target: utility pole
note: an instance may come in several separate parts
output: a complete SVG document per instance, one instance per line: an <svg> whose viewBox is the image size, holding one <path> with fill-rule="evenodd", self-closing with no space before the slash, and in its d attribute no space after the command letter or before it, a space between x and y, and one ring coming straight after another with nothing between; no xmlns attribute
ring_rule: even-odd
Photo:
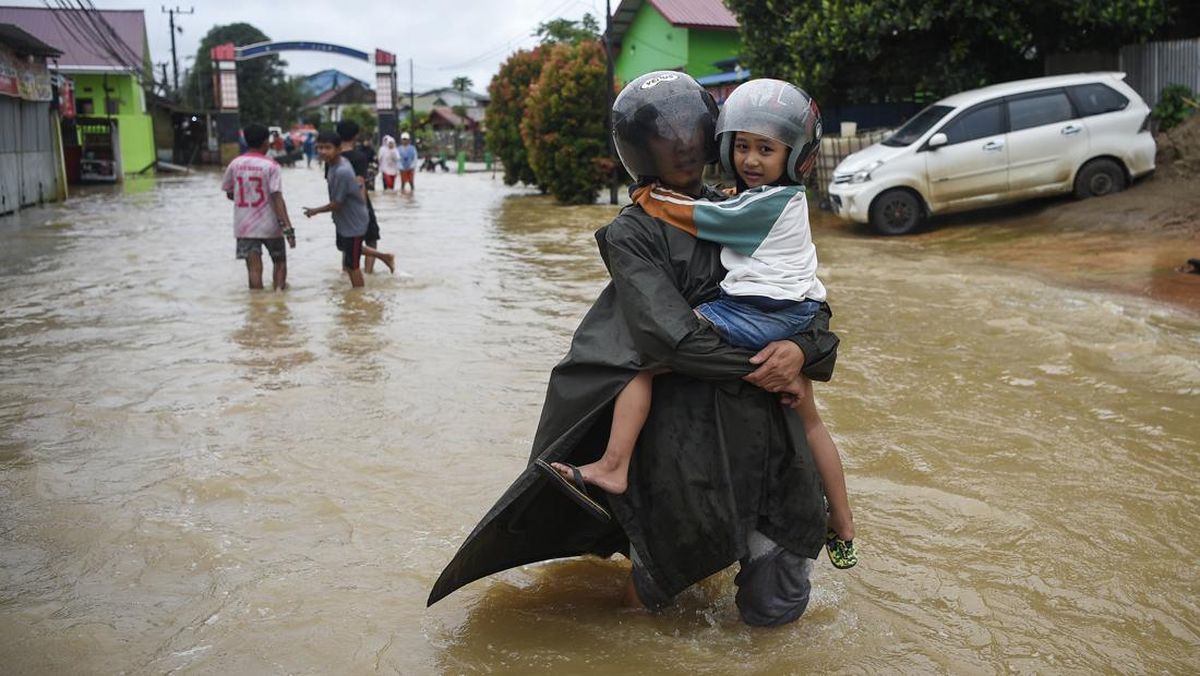
<svg viewBox="0 0 1200 676"><path fill-rule="evenodd" d="M410 64L410 124L409 124L411 133L415 134L416 130L415 89L414 91L413 66L413 61L411 57L409 60ZM413 144L417 140L413 137Z"/></svg>
<svg viewBox="0 0 1200 676"><path fill-rule="evenodd" d="M169 82L167 78L167 69L166 71L167 63L165 62L160 62L155 65L161 66L162 74L161 86L165 97L166 93L165 91Z"/></svg>
<svg viewBox="0 0 1200 676"><path fill-rule="evenodd" d="M610 184L610 205L618 204L617 195L618 190L617 181L617 164L619 160L615 157L612 129L612 119L614 71L611 37L611 11L610 0L606 0L606 16L604 38L604 44L606 59L606 102L607 106L606 117L606 127L609 155L610 161L614 162Z"/></svg>
<svg viewBox="0 0 1200 676"><path fill-rule="evenodd" d="M162 5L162 12L169 14L169 22L171 37L171 51L174 77L173 84L173 95L178 98L179 88L179 74L176 50L176 28L174 18L176 14L184 14L189 15L194 14L194 6L185 12L177 6L171 10Z"/></svg>

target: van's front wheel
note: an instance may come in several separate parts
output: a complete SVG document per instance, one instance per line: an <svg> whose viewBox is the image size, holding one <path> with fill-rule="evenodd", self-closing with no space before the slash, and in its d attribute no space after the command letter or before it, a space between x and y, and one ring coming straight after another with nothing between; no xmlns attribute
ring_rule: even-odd
<svg viewBox="0 0 1200 676"><path fill-rule="evenodd" d="M871 205L869 221L878 233L885 235L900 235L909 233L920 224L923 214L920 201L912 192L902 189L892 189L880 194Z"/></svg>
<svg viewBox="0 0 1200 676"><path fill-rule="evenodd" d="M1075 181L1074 194L1081 199L1106 195L1121 191L1126 187L1126 178L1123 168L1113 160L1101 158L1089 162L1082 167L1078 173Z"/></svg>

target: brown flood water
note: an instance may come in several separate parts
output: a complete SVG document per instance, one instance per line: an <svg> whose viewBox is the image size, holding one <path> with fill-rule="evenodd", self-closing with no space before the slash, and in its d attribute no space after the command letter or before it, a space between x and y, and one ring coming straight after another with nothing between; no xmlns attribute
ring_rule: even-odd
<svg viewBox="0 0 1200 676"><path fill-rule="evenodd" d="M558 673L1188 673L1200 663L1196 478L1200 471L1200 317L1139 298L1068 288L917 240L876 239L839 227L819 227L817 241L843 347L835 381L817 389L823 412L844 454L863 561L848 573L817 563L811 609L796 625L754 631L738 623L729 570L686 593L658 617L616 609L625 561L574 560L524 567L472 584L427 611L423 602L441 567L526 461L548 373L605 277L590 234L614 213L610 207L559 208L483 175L420 175L417 197L376 196L387 250L398 252L401 274L369 276L367 290L348 291L327 218L298 222L300 244L291 254L291 291L247 293L216 174L143 181L0 221L0 672L19 673L359 674ZM283 176L291 211L325 202L319 171L295 169Z"/></svg>

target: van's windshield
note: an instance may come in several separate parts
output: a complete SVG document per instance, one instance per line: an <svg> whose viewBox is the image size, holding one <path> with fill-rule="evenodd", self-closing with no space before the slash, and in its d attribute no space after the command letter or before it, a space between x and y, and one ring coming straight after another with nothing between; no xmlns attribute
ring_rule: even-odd
<svg viewBox="0 0 1200 676"><path fill-rule="evenodd" d="M952 106L936 105L931 105L913 117L895 132L882 142L885 145L895 147L905 147L915 142L935 124L953 110Z"/></svg>

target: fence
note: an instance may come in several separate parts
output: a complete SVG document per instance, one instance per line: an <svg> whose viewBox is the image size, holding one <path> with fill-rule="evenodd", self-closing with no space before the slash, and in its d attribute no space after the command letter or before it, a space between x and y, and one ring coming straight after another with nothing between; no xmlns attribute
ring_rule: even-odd
<svg viewBox="0 0 1200 676"><path fill-rule="evenodd" d="M820 150L810 179L805 185L814 203L823 204L827 197L828 187L833 177L834 170L839 163L851 154L881 141L891 133L890 129L868 131L852 136L827 136L822 138Z"/></svg>
<svg viewBox="0 0 1200 676"><path fill-rule="evenodd" d="M1147 43L1123 46L1119 53L1119 68L1126 73L1126 81L1152 108L1157 104L1163 88L1171 84L1183 84L1195 92L1200 90L1200 37L1195 39Z"/></svg>
<svg viewBox="0 0 1200 676"><path fill-rule="evenodd" d="M23 100L0 95L0 213L7 213L29 205L57 199L59 189L55 147L52 140L52 126L55 116L51 115L49 102Z"/></svg>

